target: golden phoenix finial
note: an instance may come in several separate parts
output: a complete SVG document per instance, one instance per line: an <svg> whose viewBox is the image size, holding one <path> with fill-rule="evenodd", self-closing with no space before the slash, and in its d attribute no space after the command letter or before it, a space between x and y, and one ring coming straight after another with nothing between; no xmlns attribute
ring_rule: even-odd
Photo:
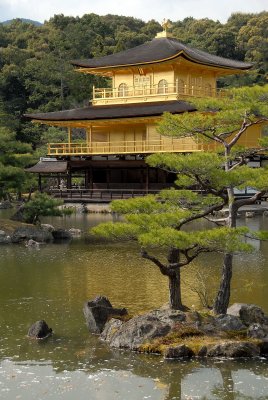
<svg viewBox="0 0 268 400"><path fill-rule="evenodd" d="M169 20L164 18L164 20L162 22L161 26L163 27L163 31L166 32L168 31L166 30L172 27L170 26L172 26L170 21Z"/></svg>

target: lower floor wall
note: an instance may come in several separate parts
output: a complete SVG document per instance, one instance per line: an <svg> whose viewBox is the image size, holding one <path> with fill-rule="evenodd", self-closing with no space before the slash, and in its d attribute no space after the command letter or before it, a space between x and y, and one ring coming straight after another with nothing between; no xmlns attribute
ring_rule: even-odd
<svg viewBox="0 0 268 400"><path fill-rule="evenodd" d="M82 189L114 190L118 189L127 190L135 190L137 189L146 191L151 190L159 190L173 185L177 175L155 168L152 168L147 165L144 160L136 161L125 160L121 161L118 160L114 161L77 161L69 161L66 173L45 175L39 174L39 191L52 186L55 189L73 189L77 188Z"/></svg>

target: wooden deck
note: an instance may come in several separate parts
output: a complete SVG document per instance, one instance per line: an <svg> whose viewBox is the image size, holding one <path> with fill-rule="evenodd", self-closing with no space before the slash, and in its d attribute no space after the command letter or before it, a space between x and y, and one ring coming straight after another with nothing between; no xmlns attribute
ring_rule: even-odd
<svg viewBox="0 0 268 400"><path fill-rule="evenodd" d="M109 203L113 200L120 199L125 199L139 197L143 197L149 194L157 194L161 189L148 190L142 189L87 189L81 188L66 189L68 188L60 189L56 189L52 188L47 191L51 195L55 198L61 199L65 202L82 203ZM236 193L234 198L240 199L244 199L249 198L255 193L247 193L245 190L245 193ZM260 200L255 203L260 204L268 199L268 193L265 193Z"/></svg>
<svg viewBox="0 0 268 400"><path fill-rule="evenodd" d="M108 203L112 201L118 199L125 199L145 196L149 194L155 194L159 192L159 190L127 189L50 189L48 192L55 198L61 199L65 202L82 203Z"/></svg>

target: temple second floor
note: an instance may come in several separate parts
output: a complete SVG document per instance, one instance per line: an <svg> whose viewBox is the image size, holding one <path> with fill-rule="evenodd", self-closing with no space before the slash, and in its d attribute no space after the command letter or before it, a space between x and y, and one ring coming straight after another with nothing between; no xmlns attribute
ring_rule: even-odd
<svg viewBox="0 0 268 400"><path fill-rule="evenodd" d="M162 136L157 132L157 125L150 123L137 123L139 124L113 126L107 127L103 126L93 127L85 132L85 138L81 140L72 140L72 130L69 128L68 141L59 143L49 143L47 154L50 156L62 157L60 156L81 156L108 155L146 155L154 153L187 153L205 151L216 151L218 146L216 142L206 143L195 140L192 138L173 138ZM255 148L259 146L258 141L261 136L261 130L259 126L250 127L244 136L239 140L238 145L244 146L250 148Z"/></svg>
<svg viewBox="0 0 268 400"><path fill-rule="evenodd" d="M189 103L181 101L157 102L107 106L90 106L78 109L55 112L34 114L29 114L25 116L38 123L64 128L66 133L66 141L59 143L49 143L47 155L59 157L72 156L115 155L138 154L147 154L165 152L185 153L216 149L215 143L210 144L199 142L190 137L180 138L173 138L162 136L158 133L157 127L163 113L180 114L185 112L192 113L197 109ZM238 144L251 148L258 147L258 141L262 134L262 126L254 125L243 135ZM78 138L75 133L78 127L84 134Z"/></svg>

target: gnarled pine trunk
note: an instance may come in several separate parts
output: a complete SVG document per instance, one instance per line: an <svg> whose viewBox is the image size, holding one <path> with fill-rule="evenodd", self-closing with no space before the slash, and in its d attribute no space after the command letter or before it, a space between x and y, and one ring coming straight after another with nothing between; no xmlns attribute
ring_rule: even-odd
<svg viewBox="0 0 268 400"><path fill-rule="evenodd" d="M169 299L170 307L173 309L181 310L185 309L185 308L182 303L181 294L181 273L180 268L171 268L174 264L178 263L180 254L179 250L175 248L172 248L169 253L168 257L169 267L169 272L168 276L169 280Z"/></svg>
<svg viewBox="0 0 268 400"><path fill-rule="evenodd" d="M182 303L181 294L181 286L180 269L176 269L170 276L169 274L169 299L171 309L184 310L185 308Z"/></svg>
<svg viewBox="0 0 268 400"><path fill-rule="evenodd" d="M229 253L227 253L224 257L223 265L222 270L222 274L219 291L218 291L216 299L213 308L216 314L226 314L229 303L230 297L231 284L232 274L232 269L233 255Z"/></svg>
<svg viewBox="0 0 268 400"><path fill-rule="evenodd" d="M214 304L213 309L216 314L226 314L229 305L231 288L232 271L233 263L233 253L226 253L224 256L220 286ZM229 211L228 226L232 228L236 228L237 212L237 208L235 204L234 193L232 188L228 189L229 207Z"/></svg>

